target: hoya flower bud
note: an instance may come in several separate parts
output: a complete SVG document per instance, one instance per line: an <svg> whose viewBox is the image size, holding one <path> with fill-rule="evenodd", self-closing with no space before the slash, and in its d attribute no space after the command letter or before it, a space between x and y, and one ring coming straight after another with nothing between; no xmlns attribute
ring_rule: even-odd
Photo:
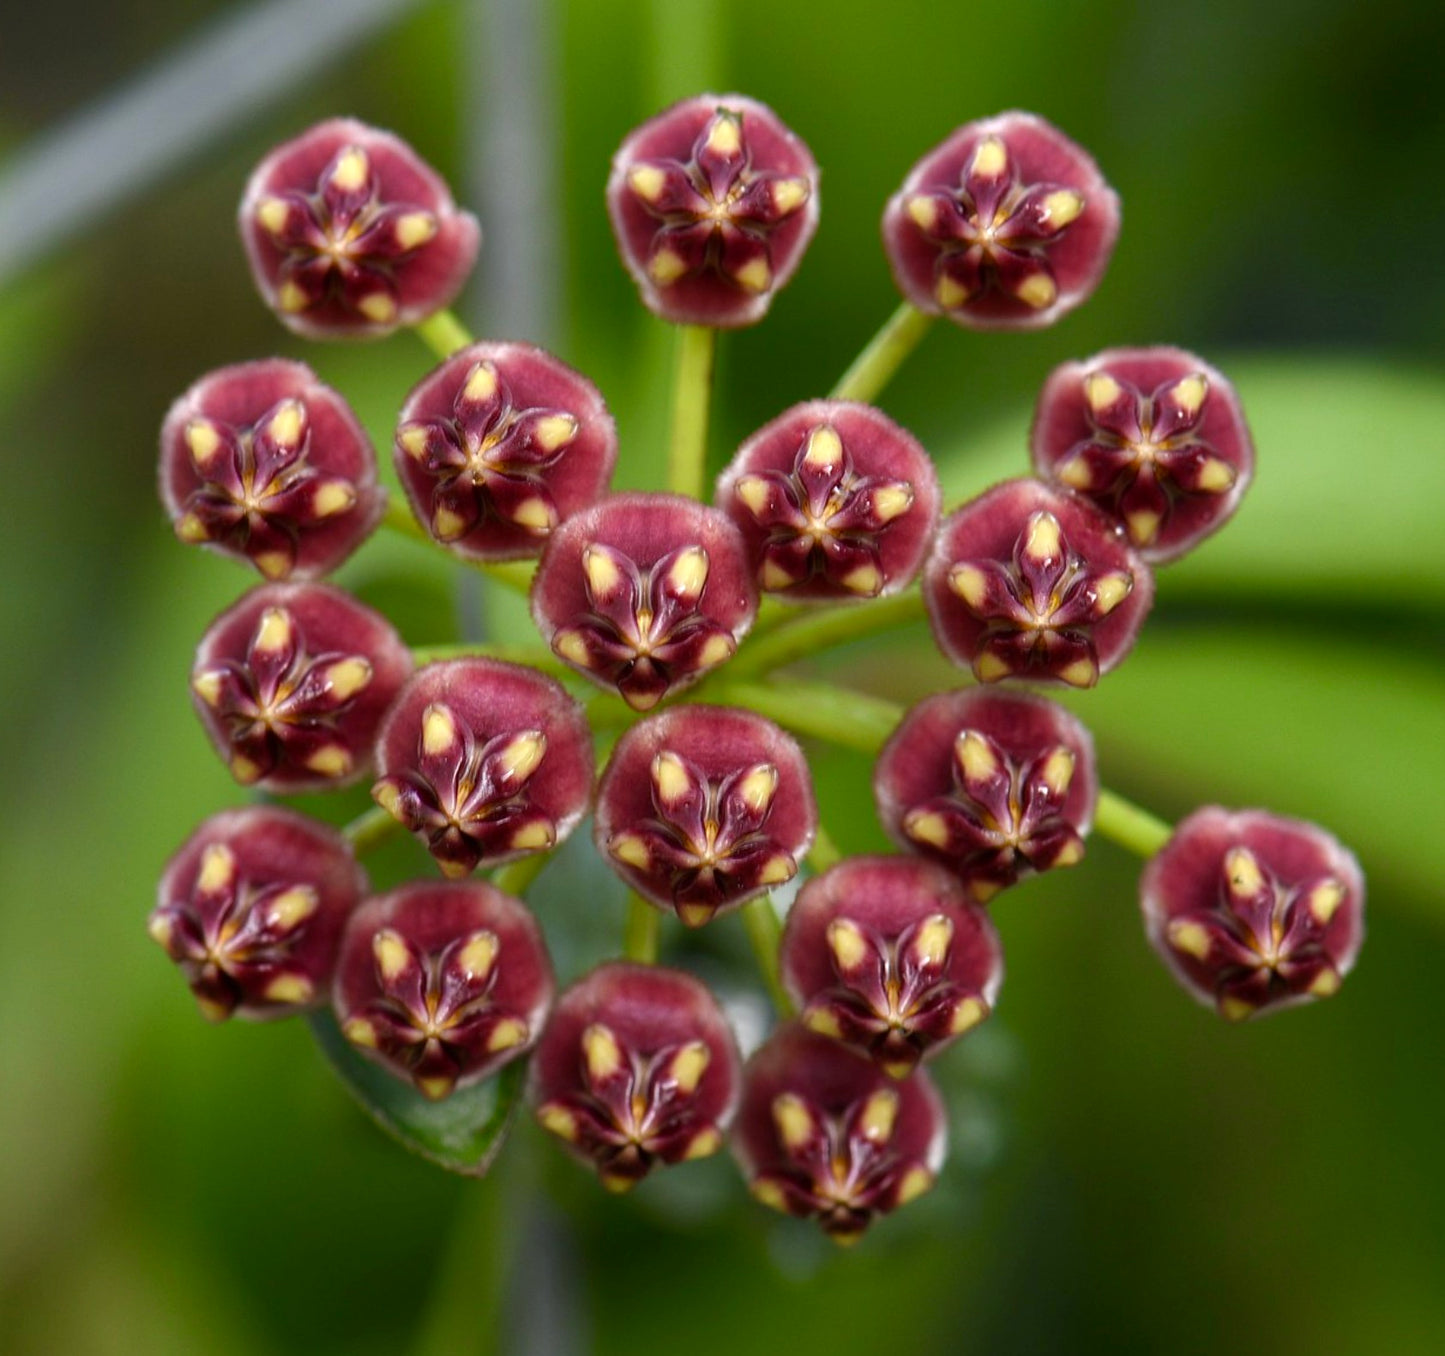
<svg viewBox="0 0 1445 1356"><path fill-rule="evenodd" d="M601 965L560 996L531 1064L530 1097L540 1124L596 1169L608 1190L627 1191L660 1163L673 1164L710 1155L720 1148L737 1100L739 1061L733 1037L715 999L703 984L682 972L654 966L618 962Z"/></svg>
<svg viewBox="0 0 1445 1356"><path fill-rule="evenodd" d="M529 668L477 657L434 663L420 670L401 693L387 717L376 745L380 778L371 790L375 800L422 841L447 876L462 877L481 865L492 866L553 847L566 838L589 806L593 773L591 734L580 706L555 681Z"/></svg>
<svg viewBox="0 0 1445 1356"><path fill-rule="evenodd" d="M1212 805L1199 810L1180 823L1167 844L1146 866L1141 881L1141 902L1148 937L1184 988L1229 1021L1241 1021L1269 1009L1291 1006L1335 993L1354 962L1363 938L1364 881L1357 859L1331 835L1315 825L1256 810L1234 812Z"/></svg>
<svg viewBox="0 0 1445 1356"><path fill-rule="evenodd" d="M958 880L940 867L911 857L851 857L806 883L789 912L779 955L783 980L810 1030L858 1049L894 1079L906 1078L920 1061L979 1025L992 1011L1004 973L1000 941L984 909L970 902Z"/></svg>
<svg viewBox="0 0 1445 1356"><path fill-rule="evenodd" d="M541 349L522 343L479 343L452 356L415 387L400 415L395 444L395 465L414 512L435 539L461 556L488 561L538 555L551 531L564 519L603 495L615 464L617 432L601 396L590 381Z"/></svg>
<svg viewBox="0 0 1445 1356"><path fill-rule="evenodd" d="M159 492L179 538L249 562L267 578L307 578L327 573L346 559L374 528L385 508L385 495L376 482L375 458L369 440L346 401L302 363L273 358L220 369L201 379L173 404L161 428Z"/></svg>
<svg viewBox="0 0 1445 1356"><path fill-rule="evenodd" d="M926 555L938 517L939 489L932 462L919 442L878 410L852 401L811 401L793 407L745 441L720 479L715 500L743 532L761 589L797 599L861 599L895 592L911 581Z"/></svg>
<svg viewBox="0 0 1445 1356"><path fill-rule="evenodd" d="M944 654L988 683L1011 677L1088 688L1126 656L1153 600L1153 577L1111 521L1084 500L1027 478L993 487L944 520L925 572L923 589L935 637Z"/></svg>
<svg viewBox="0 0 1445 1356"><path fill-rule="evenodd" d="M149 919L149 932L179 967L205 1016L218 1022L234 1014L251 1020L280 1017L315 1006L328 990L336 960L342 927L369 887L366 877L341 833L287 809L256 806L216 814L203 823L171 859L160 882L158 902Z"/></svg>
<svg viewBox="0 0 1445 1356"><path fill-rule="evenodd" d="M1079 862L1091 824L1098 790L1092 739L1084 726L1061 706L1034 696L973 688L930 696L911 709L883 749L875 769L874 786L880 820L898 845L941 863L961 879L972 898L982 903L1026 875Z"/></svg>
<svg viewBox="0 0 1445 1356"><path fill-rule="evenodd" d="M239 227L253 275L263 298L288 328L309 338L372 337L421 320L452 303L470 271L480 245L480 230L474 216L457 208L446 184L402 139L348 118L322 122L271 152L251 175L239 209Z"/></svg>
<svg viewBox="0 0 1445 1356"><path fill-rule="evenodd" d="M483 882L412 883L364 903L351 917L343 935L334 991L335 1014L344 1036L373 1061L413 1084L427 1099L440 1100L459 1088L479 1081L531 1048L541 1033L553 995L552 967L540 929L524 904Z"/></svg>
<svg viewBox="0 0 1445 1356"><path fill-rule="evenodd" d="M238 782L276 793L321 790L351 784L370 769L373 742L385 712L411 672L411 655L387 620L340 590L320 583L270 584L253 589L214 622L199 644L191 680L193 702L207 732Z"/></svg>
<svg viewBox="0 0 1445 1356"><path fill-rule="evenodd" d="M754 1197L769 1207L797 1216L814 1218L839 1244L853 1243L875 1218L915 1199L932 1187L945 1157L947 1125L942 1101L929 1078L920 1071L900 1082L889 1077L871 1061L834 1041L791 1023L779 1029L750 1059L744 1069L742 1099L731 1143Z"/></svg>
<svg viewBox="0 0 1445 1356"><path fill-rule="evenodd" d="M962 126L920 160L885 209L882 227L885 247L897 286L916 308L975 329L1028 329L1050 324L1084 301L1098 284L1112 253L1119 227L1119 201L1088 153L1044 120L1029 113L1011 112Z"/></svg>
<svg viewBox="0 0 1445 1356"><path fill-rule="evenodd" d="M764 105L742 95L700 95L674 105L634 131L615 154L607 189L608 212L621 255L648 308L667 321L716 327L738 327L758 322L767 311L774 291L789 280L816 228L818 215L817 167L807 146Z"/></svg>
<svg viewBox="0 0 1445 1356"><path fill-rule="evenodd" d="M1223 374L1191 354L1174 348L1112 349L1085 361L1064 363L1051 374L1040 395L1031 436L1034 463L1040 474L1087 497L1122 523L1128 538L1144 559L1157 564L1178 557L1224 523L1235 511L1253 474L1254 449L1237 395Z"/></svg>
<svg viewBox="0 0 1445 1356"><path fill-rule="evenodd" d="M646 711L671 692L688 685L732 656L753 621L756 599L743 539L723 513L676 495L633 493L616 495L566 520L553 535L538 566L530 602L538 628L562 660L600 685L615 688L634 709Z"/></svg>
<svg viewBox="0 0 1445 1356"><path fill-rule="evenodd" d="M600 782L594 833L599 854L640 894L663 907L674 909L687 927L702 926L714 916L793 878L817 831L817 814L808 767L798 743L766 719L744 710L682 705L641 721L619 740Z"/></svg>

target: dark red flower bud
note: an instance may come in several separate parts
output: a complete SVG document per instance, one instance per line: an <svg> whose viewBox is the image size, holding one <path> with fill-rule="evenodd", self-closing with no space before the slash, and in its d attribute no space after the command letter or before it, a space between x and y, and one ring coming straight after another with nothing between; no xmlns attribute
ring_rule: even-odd
<svg viewBox="0 0 1445 1356"><path fill-rule="evenodd" d="M318 583L264 585L251 591L214 621L199 645L191 681L195 706L208 733L238 782L279 793L327 789L352 783L370 769L372 745L385 712L412 670L410 653L386 619L340 590Z"/></svg>
<svg viewBox="0 0 1445 1356"><path fill-rule="evenodd" d="M884 211L884 244L897 285L914 307L973 328L1035 328L1052 323L1085 300L1098 284L1112 253L1119 227L1119 202L1089 155L1050 124L1030 113L1011 112L962 126L919 161Z"/></svg>
<svg viewBox="0 0 1445 1356"><path fill-rule="evenodd" d="M490 866L554 847L567 837L589 806L593 774L591 734L580 706L555 681L529 668L479 657L434 663L420 670L397 698L376 743L380 778L371 791L375 800L422 841L446 875L459 878L483 864Z"/></svg>
<svg viewBox="0 0 1445 1356"><path fill-rule="evenodd" d="M280 807L256 806L219 813L204 822L171 859L161 879L157 904L149 919L149 933L178 965L205 1016L217 1022L234 1014L251 1020L282 1017L314 1006L324 998L334 969L342 927L369 887L345 837L327 826Z"/></svg>
<svg viewBox="0 0 1445 1356"><path fill-rule="evenodd" d="M1265 1010L1291 1006L1335 993L1354 962L1363 938L1364 881L1357 859L1331 835L1315 825L1256 810L1233 812L1212 805L1200 809L1179 824L1166 846L1147 864L1141 880L1141 903L1149 939L1185 989L1230 1021L1245 1020Z"/></svg>
<svg viewBox="0 0 1445 1356"><path fill-rule="evenodd" d="M945 1156L947 1127L943 1105L931 1081L921 1071L900 1082L888 1077L871 1061L792 1022L778 1030L744 1067L742 1101L732 1138L733 1148L755 1198L772 1208L798 1216L815 1218L837 1243L853 1243L875 1218L915 1199L933 1186Z"/></svg>
<svg viewBox="0 0 1445 1356"><path fill-rule="evenodd" d="M996 485L944 520L924 577L924 593L937 643L953 662L970 667L982 683L1012 677L1088 688L1124 658L1134 641L1154 596L1152 576L1112 522L1084 500L1027 478Z"/></svg>
<svg viewBox="0 0 1445 1356"><path fill-rule="evenodd" d="M480 343L455 354L415 387L399 417L394 462L415 514L436 540L463 557L487 560L514 559L539 554L548 536L561 520L596 501L606 488L616 459L616 428L600 394L590 381L543 350L523 343Z"/></svg>
<svg viewBox="0 0 1445 1356"><path fill-rule="evenodd" d="M1032 873L1075 864L1082 858L1098 792L1092 739L1082 724L1063 708L1036 696L972 689L931 695L909 711L882 751L875 770L874 785L880 821L899 845L934 859L956 874L976 901L985 902L1002 889Z"/></svg>
<svg viewBox="0 0 1445 1356"><path fill-rule="evenodd" d="M1000 941L985 911L969 901L959 881L940 867L911 857L852 857L807 882L789 912L780 951L782 978L809 1029L859 1050L895 1079L907 1078L920 1061L979 1025L991 1012L1004 974Z"/></svg>
<svg viewBox="0 0 1445 1356"><path fill-rule="evenodd" d="M645 710L731 657L752 623L757 605L745 545L737 530L722 512L674 495L633 493L616 495L565 521L554 533L539 564L532 592L532 610L537 626L560 659L601 685L615 688L634 709Z"/></svg>
<svg viewBox="0 0 1445 1356"><path fill-rule="evenodd" d="M308 578L331 571L350 555L375 526L385 509L385 495L376 482L375 458L369 440L346 401L303 364L278 358L225 367L202 378L173 404L161 428L159 492L179 538L249 562L269 579Z"/></svg>
<svg viewBox="0 0 1445 1356"><path fill-rule="evenodd" d="M251 175L240 206L239 226L255 281L265 301L291 330L311 338L379 336L424 319L452 302L472 268L481 240L476 218L456 207L446 183L402 139L348 118L322 122L274 150Z"/></svg>
<svg viewBox="0 0 1445 1356"><path fill-rule="evenodd" d="M793 878L817 831L817 813L807 763L796 741L766 719L743 710L684 705L646 719L628 731L618 743L600 782L594 832L598 851L631 886L654 903L673 909L687 926L699 927L716 915Z"/></svg>
<svg viewBox="0 0 1445 1356"><path fill-rule="evenodd" d="M1032 432L1033 461L1041 474L1084 495L1121 522L1132 544L1146 560L1157 563L1177 558L1223 524L1234 513L1253 474L1254 450L1237 395L1223 374L1191 354L1171 347L1108 350L1082 362L1066 362L1053 372L1040 395Z"/></svg>
<svg viewBox="0 0 1445 1356"><path fill-rule="evenodd" d="M607 190L608 211L623 261L639 286L644 303L664 320L714 327L738 327L758 322L767 311L773 292L789 280L816 228L818 214L817 167L807 146L764 105L742 95L700 95L672 106L634 131L615 154Z"/></svg>
<svg viewBox="0 0 1445 1356"><path fill-rule="evenodd" d="M860 599L896 592L913 579L926 555L938 517L939 491L933 464L918 441L875 408L851 401L813 401L794 406L745 441L718 482L716 501L743 532L761 589L800 599Z"/></svg>
<svg viewBox="0 0 1445 1356"><path fill-rule="evenodd" d="M617 962L600 966L561 995L540 1042L530 1070L530 1096L540 1123L596 1169L608 1190L625 1191L646 1176L657 1163L672 1164L708 1156L720 1148L737 1100L739 1060L733 1037L715 999L703 984L685 973L660 967Z"/></svg>
<svg viewBox="0 0 1445 1356"><path fill-rule="evenodd" d="M551 964L540 929L523 903L483 882L413 883L365 902L350 918L343 935L334 991L336 1017L345 1037L375 1062L412 1083L427 1098L439 1101L457 1088L476 1083L528 1050L539 1039L554 992Z"/></svg>

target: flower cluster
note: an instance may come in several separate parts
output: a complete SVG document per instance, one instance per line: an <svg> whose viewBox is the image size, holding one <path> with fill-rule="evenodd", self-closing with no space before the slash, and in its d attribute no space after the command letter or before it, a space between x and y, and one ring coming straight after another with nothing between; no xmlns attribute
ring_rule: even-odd
<svg viewBox="0 0 1445 1356"><path fill-rule="evenodd" d="M504 585L524 561L540 665L525 667L483 646L418 665L387 619L320 578L342 564L389 514L370 441L344 399L298 362L270 359L209 373L177 400L161 429L160 492L179 538L245 560L265 577L201 638L190 682L196 713L238 784L281 795L367 782L377 807L341 833L292 810L263 804L213 815L166 867L149 927L213 1020L325 1010L350 1048L434 1103L530 1059L524 1090L539 1122L614 1191L730 1144L754 1198L847 1240L932 1187L946 1158L945 1105L923 1066L988 1019L1000 999L1004 951L989 908L1024 877L1079 863L1096 828L1149 856L1140 891L1147 935L1183 986L1231 1021L1336 992L1362 941L1364 880L1352 855L1321 829L1261 811L1200 810L1172 831L1101 791L1088 729L1052 700L1002 684L1095 685L1133 647L1154 595L1153 573L1225 523L1250 483L1255 456L1237 397L1221 372L1179 348L1117 349L1059 367L1043 385L1030 441L1035 475L993 486L945 517L928 450L872 403L887 376L863 360L831 396L794 405L741 443L707 504L684 492L701 482L706 364L680 365L670 493L610 493L618 432L590 380L532 345L460 338L413 388L394 426L394 467L414 532ZM1013 112L962 127L917 163L883 213L883 240L915 343L930 315L993 331L1046 325L1084 301L1103 276L1119 227L1118 201L1087 153L1036 116ZM718 330L757 322L797 267L818 224L818 170L806 145L761 103L727 94L684 101L628 136L614 160L606 204L622 257L649 309L679 326L684 354ZM288 327L310 337L369 337L413 324L431 341L459 325L425 328L461 287L481 237L437 175L391 134L335 119L278 148L251 178L240 229L261 294ZM821 824L802 735L838 735L851 694L825 689L837 716L787 699L763 662L727 671L756 628L759 654L795 657L826 607L839 640L924 614L960 682L904 711L878 753L872 792L899 855L842 858ZM557 992L546 939L521 896L540 865L591 814L596 857L632 891L625 952ZM699 978L654 962L661 916L698 930L742 910L782 1021L756 1051L740 1051L724 1010ZM443 874L375 894L355 855L389 827L414 835ZM770 894L802 881L783 925Z"/></svg>

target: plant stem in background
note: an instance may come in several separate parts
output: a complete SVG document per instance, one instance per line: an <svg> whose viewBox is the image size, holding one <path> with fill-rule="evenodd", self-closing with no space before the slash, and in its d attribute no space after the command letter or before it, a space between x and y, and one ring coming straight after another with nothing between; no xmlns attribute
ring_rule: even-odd
<svg viewBox="0 0 1445 1356"><path fill-rule="evenodd" d="M887 629L921 620L926 614L921 594L916 589L846 608L809 611L780 619L765 631L757 629L728 669L728 679L756 677L811 655L825 647L848 643Z"/></svg>
<svg viewBox="0 0 1445 1356"><path fill-rule="evenodd" d="M678 326L674 371L673 399L668 461L668 488L674 493L706 501L706 450L716 331L707 326Z"/></svg>
<svg viewBox="0 0 1445 1356"><path fill-rule="evenodd" d="M451 310L443 309L414 326L415 333L433 352L440 359L444 360L474 342L473 336Z"/></svg>
<svg viewBox="0 0 1445 1356"><path fill-rule="evenodd" d="M839 863L842 859L843 855L836 842L821 823L817 828L813 847L808 856L808 863L816 873L820 873Z"/></svg>
<svg viewBox="0 0 1445 1356"><path fill-rule="evenodd" d="M635 891L629 894L624 932L624 954L627 959L644 964L655 964L658 952L659 912Z"/></svg>
<svg viewBox="0 0 1445 1356"><path fill-rule="evenodd" d="M342 832L351 844L355 855L359 857L381 845L403 827L390 813L379 806L362 813L345 826Z"/></svg>
<svg viewBox="0 0 1445 1356"><path fill-rule="evenodd" d="M781 937L781 924L770 896L763 895L745 904L741 911L744 924L761 973L771 999L779 1015L785 1018L793 1014L793 1006L782 984L779 969L779 949Z"/></svg>
<svg viewBox="0 0 1445 1356"><path fill-rule="evenodd" d="M1173 834L1172 826L1113 792L1101 787L1095 812L1094 831L1145 859L1152 857L1166 844Z"/></svg>
<svg viewBox="0 0 1445 1356"><path fill-rule="evenodd" d="M930 328L934 318L905 301L897 308L864 349L830 393L832 398L873 402Z"/></svg>

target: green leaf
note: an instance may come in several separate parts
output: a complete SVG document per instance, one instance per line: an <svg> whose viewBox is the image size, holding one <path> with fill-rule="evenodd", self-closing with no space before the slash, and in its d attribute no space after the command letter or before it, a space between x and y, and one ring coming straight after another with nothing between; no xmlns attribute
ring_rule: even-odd
<svg viewBox="0 0 1445 1356"><path fill-rule="evenodd" d="M496 1076L460 1090L439 1102L429 1101L399 1079L362 1057L344 1038L330 1012L322 1011L309 1017L309 1025L328 1062L350 1092L379 1126L415 1153L452 1172L476 1177L485 1176L502 1144L520 1100L525 1079L526 1060L513 1060Z"/></svg>

